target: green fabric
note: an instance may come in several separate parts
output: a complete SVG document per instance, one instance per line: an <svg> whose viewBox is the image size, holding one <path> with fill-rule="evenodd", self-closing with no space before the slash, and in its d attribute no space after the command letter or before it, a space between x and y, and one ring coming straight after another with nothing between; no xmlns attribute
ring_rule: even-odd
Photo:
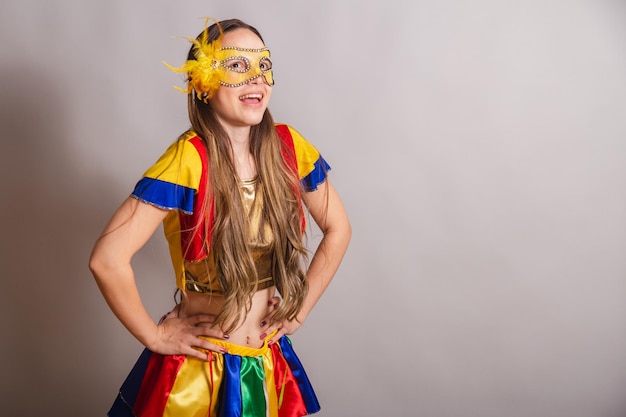
<svg viewBox="0 0 626 417"><path fill-rule="evenodd" d="M267 409L265 394L264 380L265 376L264 368L262 358L258 357L242 357L241 369L240 369L242 396L242 417L266 417Z"/></svg>

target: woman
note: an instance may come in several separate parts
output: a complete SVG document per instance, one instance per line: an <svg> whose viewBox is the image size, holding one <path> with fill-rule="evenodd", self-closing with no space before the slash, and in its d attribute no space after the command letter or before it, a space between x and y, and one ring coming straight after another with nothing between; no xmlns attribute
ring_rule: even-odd
<svg viewBox="0 0 626 417"><path fill-rule="evenodd" d="M336 273L351 236L349 220L338 195L326 176L329 167L315 148L288 125L275 125L267 108L274 83L270 55L257 29L235 19L210 25L194 40L186 64L174 71L187 72L188 105L191 129L184 133L144 175L129 198L117 210L94 247L90 261L91 270L109 306L126 328L147 348L124 383L109 415L113 416L300 416L319 411L319 404L287 336L299 329ZM162 222L164 227L175 272L180 302L156 324L144 308L135 281L130 261ZM324 235L307 267L303 234L306 217L312 217Z"/></svg>

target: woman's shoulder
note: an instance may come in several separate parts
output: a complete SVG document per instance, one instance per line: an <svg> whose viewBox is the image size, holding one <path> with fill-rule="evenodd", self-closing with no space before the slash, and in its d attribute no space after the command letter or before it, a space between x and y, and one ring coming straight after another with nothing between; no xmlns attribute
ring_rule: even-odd
<svg viewBox="0 0 626 417"><path fill-rule="evenodd" d="M303 153L301 152L317 154L318 152L312 144L297 130L292 126L287 124L281 123L276 123L275 125L277 133L282 140L289 146L293 146L297 152Z"/></svg>
<svg viewBox="0 0 626 417"><path fill-rule="evenodd" d="M275 123L275 127L278 134L283 141L306 141L302 134L292 126L284 123Z"/></svg>
<svg viewBox="0 0 626 417"><path fill-rule="evenodd" d="M189 129L183 133L175 140L170 144L163 154L160 159L173 160L187 160L189 159L196 160L204 154L203 150L204 148L203 141L193 130Z"/></svg>
<svg viewBox="0 0 626 417"><path fill-rule="evenodd" d="M196 132L192 129L188 129L180 135L177 139L172 145L173 146L191 147L198 148L203 142Z"/></svg>
<svg viewBox="0 0 626 417"><path fill-rule="evenodd" d="M172 143L168 147L161 155L156 162L145 171L144 177L156 179L188 186L196 187L200 180L202 174L206 165L206 154L202 140L191 129L182 134Z"/></svg>

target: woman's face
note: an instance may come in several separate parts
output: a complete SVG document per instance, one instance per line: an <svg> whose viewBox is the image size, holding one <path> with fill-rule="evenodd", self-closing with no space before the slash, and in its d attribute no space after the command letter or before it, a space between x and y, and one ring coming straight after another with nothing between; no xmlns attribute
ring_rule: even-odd
<svg viewBox="0 0 626 417"><path fill-rule="evenodd" d="M268 83L265 76L261 75L237 87L221 86L210 101L219 121L226 127L248 127L259 124L268 105L271 96L272 88ZM265 46L259 37L248 29L240 28L224 34L222 40L222 48L233 47L251 49L261 49ZM243 60L233 59L226 64L231 66L229 71L239 72L245 70ZM271 69L271 62L264 59L259 62L258 58L256 62L249 63L254 67L260 65L262 69L266 70L269 64ZM241 56L246 56L246 52L241 52ZM268 78L272 82L270 71Z"/></svg>

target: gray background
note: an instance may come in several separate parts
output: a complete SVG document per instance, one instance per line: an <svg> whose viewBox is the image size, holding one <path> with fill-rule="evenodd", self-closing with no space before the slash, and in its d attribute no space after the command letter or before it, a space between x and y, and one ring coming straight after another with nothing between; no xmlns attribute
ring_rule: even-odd
<svg viewBox="0 0 626 417"><path fill-rule="evenodd" d="M175 36L195 36L202 28L201 16L239 17L260 28L274 56L276 84L270 106L277 121L290 123L314 143L333 166L332 178L350 212L354 230L353 242L335 281L308 321L293 338L321 399L323 416L526 417L624 417L626 413L626 11L624 1L327 1L70 1L4 0L0 6L0 62L2 247L0 251L1 358L0 413L7 416L103 416L141 348L109 312L88 271L86 262L94 241L117 205L126 197L141 174L187 125L185 96L172 88L183 80L160 63L182 64L189 43ZM172 306L173 278L160 232L134 260L146 306L155 318Z"/></svg>

